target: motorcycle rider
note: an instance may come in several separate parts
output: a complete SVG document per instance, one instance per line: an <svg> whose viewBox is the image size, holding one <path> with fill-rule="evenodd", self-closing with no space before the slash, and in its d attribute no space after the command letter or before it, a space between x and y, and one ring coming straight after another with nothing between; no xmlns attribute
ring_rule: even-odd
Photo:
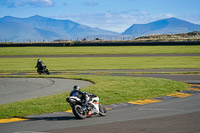
<svg viewBox="0 0 200 133"><path fill-rule="evenodd" d="M73 89L70 94L70 96L75 96L81 99L83 107L84 110L88 108L88 106L87 93L88 95L90 94L82 91L80 91L80 87L76 85L73 87Z"/></svg>
<svg viewBox="0 0 200 133"><path fill-rule="evenodd" d="M43 62L39 59L37 61L37 65L34 67L37 68L39 70L43 70L44 65L45 66Z"/></svg>

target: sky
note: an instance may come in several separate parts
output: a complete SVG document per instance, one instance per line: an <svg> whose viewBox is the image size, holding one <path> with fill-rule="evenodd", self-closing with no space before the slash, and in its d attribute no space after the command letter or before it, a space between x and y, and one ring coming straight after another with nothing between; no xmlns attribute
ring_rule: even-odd
<svg viewBox="0 0 200 133"><path fill-rule="evenodd" d="M71 20L76 22L82 24L93 27L109 30L121 33L134 24L143 24L158 20L167 18L174 17L191 22L196 24L200 24L200 0L0 0L0 18L6 16L10 16L24 18L36 15L57 19L66 20Z"/></svg>

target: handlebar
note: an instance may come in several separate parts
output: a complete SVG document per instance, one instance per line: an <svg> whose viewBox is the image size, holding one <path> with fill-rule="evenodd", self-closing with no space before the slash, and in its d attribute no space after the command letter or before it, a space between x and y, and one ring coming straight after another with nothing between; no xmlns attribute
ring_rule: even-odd
<svg viewBox="0 0 200 133"><path fill-rule="evenodd" d="M91 93L84 92L86 93L83 94L85 94L92 97L97 97L95 94Z"/></svg>

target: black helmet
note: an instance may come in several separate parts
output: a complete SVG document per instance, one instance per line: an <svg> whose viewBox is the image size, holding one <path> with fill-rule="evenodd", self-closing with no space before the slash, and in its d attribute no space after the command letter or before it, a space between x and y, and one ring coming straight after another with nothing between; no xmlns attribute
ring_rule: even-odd
<svg viewBox="0 0 200 133"><path fill-rule="evenodd" d="M80 87L76 85L73 87L73 90L80 90Z"/></svg>

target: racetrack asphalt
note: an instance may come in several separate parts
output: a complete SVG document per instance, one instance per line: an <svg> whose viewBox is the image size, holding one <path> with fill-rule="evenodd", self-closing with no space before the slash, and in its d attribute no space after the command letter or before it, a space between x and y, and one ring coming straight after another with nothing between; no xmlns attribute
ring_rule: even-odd
<svg viewBox="0 0 200 133"><path fill-rule="evenodd" d="M52 58L67 57L144 57L149 56L147 57L156 56L200 56L200 53L182 53L176 54L170 53L168 54L97 54L75 55L0 55L0 58Z"/></svg>
<svg viewBox="0 0 200 133"><path fill-rule="evenodd" d="M166 116L162 117L150 118L135 120L131 120L119 122L108 123L104 124L94 125L85 126L68 128L60 129L49 131L47 132L52 133L81 133L89 133L93 131L95 131L95 133L141 133L199 133L199 126L200 112L196 112L194 113L182 114L178 115Z"/></svg>
<svg viewBox="0 0 200 133"><path fill-rule="evenodd" d="M52 95L64 92L71 91L74 85L78 85L81 87L85 87L91 85L92 85L92 83L87 81L79 80L66 79L46 78L0 78L0 104L5 104L33 98L45 96Z"/></svg>

